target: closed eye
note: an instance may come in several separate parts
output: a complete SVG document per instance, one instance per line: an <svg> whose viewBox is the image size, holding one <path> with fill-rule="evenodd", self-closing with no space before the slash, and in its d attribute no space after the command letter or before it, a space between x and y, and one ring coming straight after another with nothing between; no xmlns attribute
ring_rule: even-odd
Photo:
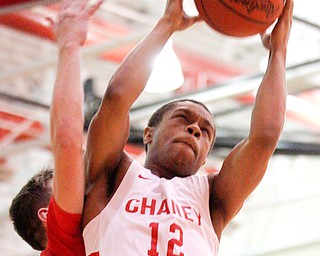
<svg viewBox="0 0 320 256"><path fill-rule="evenodd" d="M188 117L187 116L183 114L180 114L175 117L180 118L185 120L188 120Z"/></svg>
<svg viewBox="0 0 320 256"><path fill-rule="evenodd" d="M209 134L209 130L206 128L201 128L201 130L202 132L207 134L208 136Z"/></svg>
<svg viewBox="0 0 320 256"><path fill-rule="evenodd" d="M208 133L208 129L206 128L201 128L201 131Z"/></svg>

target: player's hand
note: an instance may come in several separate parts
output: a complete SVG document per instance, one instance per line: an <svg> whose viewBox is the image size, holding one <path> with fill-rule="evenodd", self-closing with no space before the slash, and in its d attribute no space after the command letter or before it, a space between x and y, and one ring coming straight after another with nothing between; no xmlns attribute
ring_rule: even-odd
<svg viewBox="0 0 320 256"><path fill-rule="evenodd" d="M268 49L272 50L276 50L281 49L286 50L292 25L292 20L294 3L293 0L286 0L286 3L284 9L272 31L271 36L270 34L262 33L260 34L263 45Z"/></svg>
<svg viewBox="0 0 320 256"><path fill-rule="evenodd" d="M194 24L195 23L201 20L202 19L198 16L191 17L186 14L183 9L183 0L167 0L166 8L165 10L164 17L167 17L172 23L172 24L174 31L183 30L188 28Z"/></svg>
<svg viewBox="0 0 320 256"><path fill-rule="evenodd" d="M100 6L103 0L99 0L94 4L88 7L88 0L63 0L61 4L60 9L57 20L51 24L59 47L64 47L70 45L81 46L85 43L87 35L88 27L88 22L90 18Z"/></svg>

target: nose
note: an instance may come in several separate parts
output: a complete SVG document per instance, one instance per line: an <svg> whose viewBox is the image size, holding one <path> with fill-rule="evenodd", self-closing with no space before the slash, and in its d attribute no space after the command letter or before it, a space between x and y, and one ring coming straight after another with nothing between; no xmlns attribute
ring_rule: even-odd
<svg viewBox="0 0 320 256"><path fill-rule="evenodd" d="M187 130L188 130L189 133L197 138L199 138L201 133L199 127L195 124L193 124L189 126Z"/></svg>

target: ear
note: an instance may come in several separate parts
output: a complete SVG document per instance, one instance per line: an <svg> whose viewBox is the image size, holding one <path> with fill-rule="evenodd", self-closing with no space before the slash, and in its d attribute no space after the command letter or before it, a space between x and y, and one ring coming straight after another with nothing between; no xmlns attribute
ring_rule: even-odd
<svg viewBox="0 0 320 256"><path fill-rule="evenodd" d="M42 222L46 224L47 222L47 218L48 208L40 208L37 213L38 217Z"/></svg>
<svg viewBox="0 0 320 256"><path fill-rule="evenodd" d="M152 142L152 136L153 128L148 126L144 129L144 135L143 139L144 145L146 145Z"/></svg>

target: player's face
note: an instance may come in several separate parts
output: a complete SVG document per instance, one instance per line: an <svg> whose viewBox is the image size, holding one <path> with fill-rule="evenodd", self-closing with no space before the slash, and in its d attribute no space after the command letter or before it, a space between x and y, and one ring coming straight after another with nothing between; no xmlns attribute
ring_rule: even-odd
<svg viewBox="0 0 320 256"><path fill-rule="evenodd" d="M192 102L187 101L185 102L178 102L175 107L164 115L160 124L154 129L149 149L153 152L148 152L150 156L160 164L167 170L169 169L173 173L178 176L186 176L194 174L205 162L212 145L215 135L215 129L213 119L210 113L202 106Z"/></svg>

